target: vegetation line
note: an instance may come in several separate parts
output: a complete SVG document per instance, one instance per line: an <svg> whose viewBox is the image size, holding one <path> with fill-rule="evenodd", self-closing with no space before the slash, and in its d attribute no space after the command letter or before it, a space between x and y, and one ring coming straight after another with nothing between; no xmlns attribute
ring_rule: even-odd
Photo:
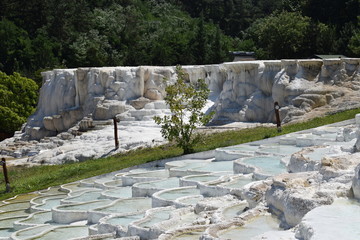
<svg viewBox="0 0 360 240"><path fill-rule="evenodd" d="M0 173L0 200L6 199L16 195L43 189L51 186L55 186L119 170L129 167L157 160L178 156L182 155L182 150L174 145L168 144L156 147L139 149L105 158L89 160L82 162L59 165L51 165L28 167L12 167L8 169L12 192L5 194L5 186L3 172ZM202 142L197 144L194 148L195 152L211 150L216 148L234 145L263 139L289 133L303 130L346 120L354 118L357 113L360 113L360 108L313 119L305 122L292 124L283 126L281 133L278 133L276 127L260 127L229 131L209 134L204 136Z"/></svg>

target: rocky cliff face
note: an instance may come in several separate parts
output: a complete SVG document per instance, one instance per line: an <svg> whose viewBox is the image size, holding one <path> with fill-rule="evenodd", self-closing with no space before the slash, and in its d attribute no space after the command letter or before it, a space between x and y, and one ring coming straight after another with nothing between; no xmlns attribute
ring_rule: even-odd
<svg viewBox="0 0 360 240"><path fill-rule="evenodd" d="M210 109L216 112L213 122L218 123L230 121L241 121L274 122L274 101L279 103L282 122L286 123L300 118L305 114L316 108L330 104L335 99L343 97L351 93L360 92L360 59L334 59L330 60L296 60L233 62L216 65L194 66L187 66L183 67L189 75L189 81L195 81L199 78L205 78L211 91L209 99L212 103ZM139 67L123 67L59 69L43 73L43 85L41 89L37 111L29 118L25 128L25 136L30 139L40 139L46 136L52 136L69 129L86 117L90 117L96 120L105 120L117 116L121 119L141 120L145 117L164 113L166 107L161 100L165 94L164 78L171 82L176 80L175 67L159 67L141 66Z"/></svg>

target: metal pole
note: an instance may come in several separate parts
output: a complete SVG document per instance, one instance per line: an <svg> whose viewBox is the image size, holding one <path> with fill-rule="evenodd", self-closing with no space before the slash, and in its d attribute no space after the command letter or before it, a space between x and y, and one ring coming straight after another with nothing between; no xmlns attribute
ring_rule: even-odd
<svg viewBox="0 0 360 240"><path fill-rule="evenodd" d="M275 101L274 106L275 113L277 126L277 131L280 132L282 131L281 126L281 124L279 112L280 107L277 101L276 103Z"/></svg>
<svg viewBox="0 0 360 240"><path fill-rule="evenodd" d="M114 127L114 131L115 147L116 149L119 148L118 132L117 125L117 120L115 116L113 119Z"/></svg>
<svg viewBox="0 0 360 240"><path fill-rule="evenodd" d="M6 192L10 192L11 188L10 190L10 185L8 177L7 169L6 165L6 161L5 158L2 158L1 160L1 164L3 168L3 172L5 180L6 188Z"/></svg>

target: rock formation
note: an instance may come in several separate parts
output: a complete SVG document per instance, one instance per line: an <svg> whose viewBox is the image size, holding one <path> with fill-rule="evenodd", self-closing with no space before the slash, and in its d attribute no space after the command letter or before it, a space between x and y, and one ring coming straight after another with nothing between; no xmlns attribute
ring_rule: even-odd
<svg viewBox="0 0 360 240"><path fill-rule="evenodd" d="M360 163L355 169L355 177L353 178L352 187L354 193L354 197L360 200ZM356 120L356 124L358 129L357 134L357 140L355 146L354 145L355 151L360 152L360 114L357 114L355 120Z"/></svg>
<svg viewBox="0 0 360 240"><path fill-rule="evenodd" d="M216 112L212 123L236 121L274 122L273 104L276 100L281 106L280 112L281 118L284 123L299 119L316 108L330 104L337 98L343 97L360 90L360 72L359 65L360 59L334 59L330 60L296 60L233 62L216 65L192 66L184 66L190 81L195 81L199 78L205 78L211 91L210 99L213 103L210 109ZM53 136L74 126L85 117L90 117L94 120L105 120L117 116L122 120L137 120L150 119L154 115L164 113L165 106L162 100L165 94L164 78L171 82L176 80L175 67L157 67L141 66L139 67L122 67L59 69L42 73L43 83L36 112L29 118L24 131L28 139L41 139L47 136ZM347 105L356 104L356 99Z"/></svg>

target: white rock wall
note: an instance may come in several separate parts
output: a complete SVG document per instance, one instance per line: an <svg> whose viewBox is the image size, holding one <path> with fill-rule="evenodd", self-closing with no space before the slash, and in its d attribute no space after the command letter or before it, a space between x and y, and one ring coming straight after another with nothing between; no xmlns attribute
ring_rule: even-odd
<svg viewBox="0 0 360 240"><path fill-rule="evenodd" d="M353 192L356 199L360 200L360 163L355 169L355 175L353 179L352 186ZM360 114L357 114L355 118L356 124L358 129L357 134L357 141L354 147L355 149L355 151L360 152Z"/></svg>
<svg viewBox="0 0 360 240"><path fill-rule="evenodd" d="M292 60L237 62L225 63L217 65L191 66L184 66L185 71L189 74L189 81L195 81L200 78L204 78L208 84L211 91L209 99L214 102L210 110L215 110L214 123L228 121L274 122L274 102L277 101L281 107L280 113L283 122L288 122L303 115L315 108L328 104L336 98L344 96L346 91L360 91L359 59L334 59L332 60ZM140 98L139 102L156 101L162 100L165 94L164 78L173 82L176 78L175 67L163 67L142 66L138 67L119 67L59 69L43 73L43 85L40 92L40 97L37 110L28 120L24 133L31 139L40 139L46 136L51 136L67 130L89 114L95 120L103 120L110 119L118 114L129 112L127 119L139 119L129 116L143 109L133 108L129 103ZM146 104L146 109L154 105Z"/></svg>
<svg viewBox="0 0 360 240"><path fill-rule="evenodd" d="M356 124L358 129L356 133L357 135L357 141L355 145L355 150L359 152L360 152L360 114L357 114L355 118Z"/></svg>

